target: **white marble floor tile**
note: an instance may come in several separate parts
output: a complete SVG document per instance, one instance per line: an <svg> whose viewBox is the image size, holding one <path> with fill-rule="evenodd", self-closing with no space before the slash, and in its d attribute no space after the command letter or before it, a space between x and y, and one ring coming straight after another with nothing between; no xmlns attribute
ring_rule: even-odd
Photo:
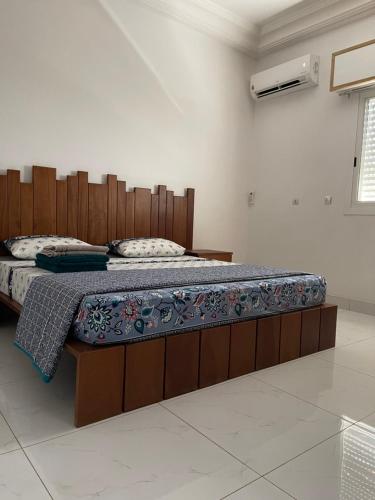
<svg viewBox="0 0 375 500"><path fill-rule="evenodd" d="M15 451L0 455L0 496L1 500L40 500L51 499L37 475L22 451Z"/></svg>
<svg viewBox="0 0 375 500"><path fill-rule="evenodd" d="M350 420L358 420L375 411L375 398L369 396L375 393L375 378L358 372L348 368L331 363L316 356L311 356L256 372L252 376L275 386L337 415Z"/></svg>
<svg viewBox="0 0 375 500"><path fill-rule="evenodd" d="M373 500L375 496L375 435L355 425L340 433L269 474L267 478L299 500L360 500Z"/></svg>
<svg viewBox="0 0 375 500"><path fill-rule="evenodd" d="M338 317L336 341L336 346L339 347L370 338L375 336L375 316L368 315L346 310L338 309Z"/></svg>
<svg viewBox="0 0 375 500"><path fill-rule="evenodd" d="M262 478L261 478L248 485L234 493L228 496L225 500L290 500L292 497L279 489L268 481Z"/></svg>
<svg viewBox="0 0 375 500"><path fill-rule="evenodd" d="M354 343L349 345L323 351L316 355L318 357L346 367L350 368L375 377L375 338L370 339Z"/></svg>
<svg viewBox="0 0 375 500"><path fill-rule="evenodd" d="M137 412L126 414L120 417L92 427L26 448L26 452L55 500L101 498L107 500L132 499L207 500L220 498L259 477L253 472L162 407L156 405Z"/></svg>
<svg viewBox="0 0 375 500"><path fill-rule="evenodd" d="M36 372L33 368L29 358L13 345L14 337L15 339L16 323L14 320L9 320L5 321L0 321L0 385L8 383L36 377L37 376Z"/></svg>
<svg viewBox="0 0 375 500"><path fill-rule="evenodd" d="M6 453L20 448L18 443L6 422L2 415L0 415L0 454Z"/></svg>
<svg viewBox="0 0 375 500"><path fill-rule="evenodd" d="M343 429L348 423L331 414L251 377L243 377L226 383L170 400L164 401L162 404L205 435L244 462L261 475L266 473Z"/></svg>
<svg viewBox="0 0 375 500"><path fill-rule="evenodd" d="M63 359L55 377L50 384L44 383L38 376L28 378L15 382L0 385L0 410L22 446L29 445L38 442L75 430L74 423L74 359L67 355Z"/></svg>

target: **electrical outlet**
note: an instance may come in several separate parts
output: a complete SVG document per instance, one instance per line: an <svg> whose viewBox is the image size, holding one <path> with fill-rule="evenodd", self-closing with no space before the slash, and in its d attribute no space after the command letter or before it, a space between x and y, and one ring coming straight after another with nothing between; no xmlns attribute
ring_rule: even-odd
<svg viewBox="0 0 375 500"><path fill-rule="evenodd" d="M255 192L253 191L248 193L248 205L251 206L255 204Z"/></svg>
<svg viewBox="0 0 375 500"><path fill-rule="evenodd" d="M300 203L300 199L298 198L293 198L292 201L292 205L294 206L298 206Z"/></svg>
<svg viewBox="0 0 375 500"><path fill-rule="evenodd" d="M324 204L327 205L332 205L333 201L333 199L331 195L326 195L324 198Z"/></svg>

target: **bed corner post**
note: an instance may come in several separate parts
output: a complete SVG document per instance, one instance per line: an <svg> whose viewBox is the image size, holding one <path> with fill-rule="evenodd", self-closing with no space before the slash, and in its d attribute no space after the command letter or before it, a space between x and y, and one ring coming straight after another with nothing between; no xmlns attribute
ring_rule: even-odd
<svg viewBox="0 0 375 500"><path fill-rule="evenodd" d="M124 375L125 349L123 345L107 347L93 347L80 342L71 340L66 345L67 349L76 359L77 364L76 375L75 406L75 426L79 427L93 423L122 413L123 409L123 395Z"/></svg>

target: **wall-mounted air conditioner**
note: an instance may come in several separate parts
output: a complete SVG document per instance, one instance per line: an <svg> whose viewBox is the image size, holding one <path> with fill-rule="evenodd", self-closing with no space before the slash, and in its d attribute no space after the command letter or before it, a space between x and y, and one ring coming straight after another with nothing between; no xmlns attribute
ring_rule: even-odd
<svg viewBox="0 0 375 500"><path fill-rule="evenodd" d="M306 55L287 62L256 74L252 75L250 83L250 87L252 96L255 100L263 100L268 97L273 96L290 93L310 87L318 85L319 81L319 56L311 55Z"/></svg>

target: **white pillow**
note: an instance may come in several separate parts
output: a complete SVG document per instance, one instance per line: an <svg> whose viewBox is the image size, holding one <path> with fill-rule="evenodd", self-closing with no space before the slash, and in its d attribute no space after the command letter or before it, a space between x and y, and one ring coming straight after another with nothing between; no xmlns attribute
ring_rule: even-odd
<svg viewBox="0 0 375 500"><path fill-rule="evenodd" d="M139 258L148 257L163 257L180 256L185 253L185 248L178 244L168 240L160 238L133 238L135 239L115 240L109 243L110 250L114 253L124 257L135 257Z"/></svg>
<svg viewBox="0 0 375 500"><path fill-rule="evenodd" d="M36 235L34 236L19 236L4 241L5 246L11 253L13 257L24 260L33 260L36 258L36 254L40 252L45 246L52 245L89 245L89 244L75 238L51 235Z"/></svg>

